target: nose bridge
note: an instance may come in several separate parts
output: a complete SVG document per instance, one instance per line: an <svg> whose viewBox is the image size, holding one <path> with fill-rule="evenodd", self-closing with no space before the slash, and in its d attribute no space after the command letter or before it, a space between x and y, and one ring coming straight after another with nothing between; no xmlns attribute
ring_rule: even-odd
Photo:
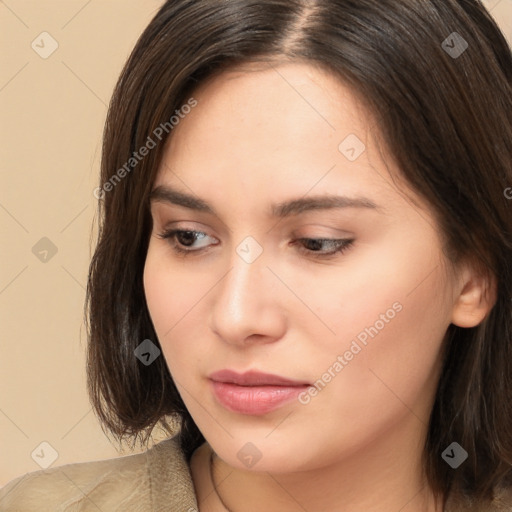
<svg viewBox="0 0 512 512"><path fill-rule="evenodd" d="M265 274L271 274L266 267L267 257L263 255L263 249L261 245L256 246L254 239L250 240L244 239L233 251L229 260L229 266L230 270L221 286L222 288L222 300L230 307L232 312L242 314L249 312L249 308L256 308L261 299L260 295L264 290L264 285L269 276Z"/></svg>
<svg viewBox="0 0 512 512"><path fill-rule="evenodd" d="M270 288L275 289L272 282L276 277L267 269L268 255L261 245L251 237L247 237L235 247L229 258L229 269L218 284L212 310L212 328L220 336L227 341L234 342L242 342L249 336L257 334L272 338L278 336L283 325L280 310L275 293L269 293Z"/></svg>

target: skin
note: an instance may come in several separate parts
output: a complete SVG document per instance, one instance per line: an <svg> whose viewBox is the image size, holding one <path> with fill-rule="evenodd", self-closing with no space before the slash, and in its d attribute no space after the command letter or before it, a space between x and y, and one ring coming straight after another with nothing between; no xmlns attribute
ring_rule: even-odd
<svg viewBox="0 0 512 512"><path fill-rule="evenodd" d="M144 271L144 285L148 307L168 368L192 417L207 440L193 455L191 469L201 512L225 511L211 487L208 459L212 448L216 454L214 474L221 498L233 512L270 510L324 512L441 511L422 473L421 455L440 371L440 348L450 322L467 328L481 323L492 305L485 297L486 282L467 264L454 271L446 262L438 229L428 205L413 191L396 188L400 173L380 142L373 118L351 90L327 72L308 64L284 63L271 66L249 66L221 74L194 92L199 105L174 129L153 187L166 185L204 200L218 213L214 215L162 201L152 201L153 228ZM379 320L397 301L403 308L305 405L295 400L268 414L253 416L228 411L214 399L207 376L214 371L230 368L241 373L253 369L314 383L348 350L356 336ZM270 203L329 193L371 199L379 208L318 209L280 220L267 216ZM295 242L300 238L356 239L347 251L323 259L315 258L314 247ZM182 256L173 251L172 241L158 236L169 227L206 233L202 238L174 238L174 243L203 252ZM354 162L337 149L348 134L355 134L367 148ZM264 252L249 264L235 250L248 235L255 239ZM261 451L261 459L249 469L236 455L250 441ZM328 252L333 246L323 244L317 250Z"/></svg>

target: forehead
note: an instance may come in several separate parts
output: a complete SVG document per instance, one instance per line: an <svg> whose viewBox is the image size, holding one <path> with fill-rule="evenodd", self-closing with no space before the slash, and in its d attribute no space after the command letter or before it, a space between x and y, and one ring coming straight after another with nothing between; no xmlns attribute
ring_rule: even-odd
<svg viewBox="0 0 512 512"><path fill-rule="evenodd" d="M155 185L170 184L203 197L222 197L227 201L241 195L247 198L264 195L276 201L282 200L283 190L290 196L304 195L310 190L316 193L339 193L365 196L372 190L380 195L389 194L390 179L387 175L390 162L384 163L373 139L378 136L373 118L357 95L346 85L323 68L303 63L266 64L259 63L221 73L202 84L192 93L198 104L175 128L168 140Z"/></svg>
<svg viewBox="0 0 512 512"><path fill-rule="evenodd" d="M200 85L194 92L194 96L199 102L198 108L188 115L189 121L178 127L173 136L178 132L206 129L212 139L216 134L211 132L218 127L223 127L223 134L235 134L239 138L248 133L255 136L258 129L264 127L269 139L274 140L273 135L278 134L282 136L288 133L290 137L304 137L314 132L329 138L335 135L334 140L343 133L364 132L373 122L370 113L363 106L363 99L331 73L318 65L285 62L280 64L274 63L257 63L247 64L216 75ZM263 130L259 130L258 136L263 136Z"/></svg>

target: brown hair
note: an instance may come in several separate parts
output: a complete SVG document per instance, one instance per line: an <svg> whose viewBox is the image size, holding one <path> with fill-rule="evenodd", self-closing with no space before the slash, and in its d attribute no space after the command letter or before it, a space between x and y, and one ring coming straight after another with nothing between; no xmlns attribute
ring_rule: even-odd
<svg viewBox="0 0 512 512"><path fill-rule="evenodd" d="M437 217L452 262L471 257L497 279L497 299L487 318L476 328L449 327L444 346L444 365L431 415L424 455L426 473L435 492L466 491L476 498L491 498L493 488L512 484L512 232L512 204L504 192L512 183L512 55L506 39L479 0L169 0L164 4L139 39L120 76L111 101L105 127L101 171L100 232L90 267L86 305L89 341L87 357L88 387L94 410L105 428L117 438L147 439L157 424L171 432L166 415L181 421L180 443L187 458L204 440L177 391L163 357L146 366L134 356L134 349L146 338L159 345L145 302L142 276L152 223L148 200L166 141L172 134L168 121L191 97L195 88L209 77L246 62L286 59L321 65L359 93L378 120L378 130L410 186L427 200ZM441 452L455 440L470 454L468 460L454 471L441 457ZM141 159L126 165L137 151L164 125L165 137Z"/></svg>

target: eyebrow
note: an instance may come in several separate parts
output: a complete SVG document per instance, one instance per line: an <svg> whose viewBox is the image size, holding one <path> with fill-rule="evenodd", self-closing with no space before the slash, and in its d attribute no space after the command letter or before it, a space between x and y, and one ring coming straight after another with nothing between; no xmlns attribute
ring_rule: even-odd
<svg viewBox="0 0 512 512"><path fill-rule="evenodd" d="M363 208L373 210L381 210L383 209L370 199L363 197L351 197L325 194L298 198L271 204L269 216L277 218L283 218L315 210L326 210L348 208ZM194 210L218 216L216 210L204 200L189 194L179 191L168 186L160 185L153 189L150 195L150 201L168 203L180 206Z"/></svg>

